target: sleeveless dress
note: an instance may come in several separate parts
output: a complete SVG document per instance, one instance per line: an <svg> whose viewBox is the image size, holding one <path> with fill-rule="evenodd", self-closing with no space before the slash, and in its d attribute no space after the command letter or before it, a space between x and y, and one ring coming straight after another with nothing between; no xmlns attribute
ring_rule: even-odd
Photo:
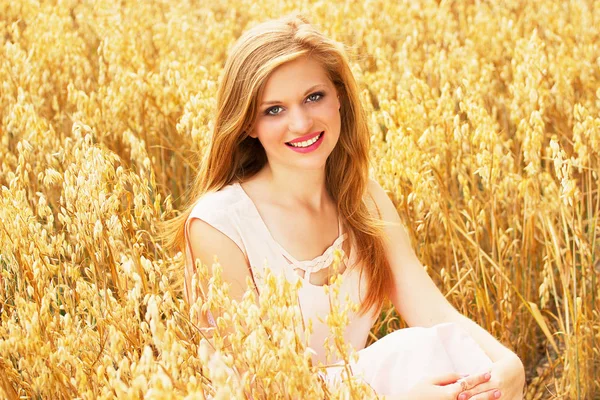
<svg viewBox="0 0 600 400"><path fill-rule="evenodd" d="M189 221L194 218L201 219L230 238L240 249L248 260L254 281L260 292L266 264L275 274L282 274L291 281L303 280L298 293L298 299L305 324L312 319L313 331L309 339L309 347L315 351L312 362L326 364L324 341L331 333L324 320L330 311L329 297L324 288L310 283L310 274L330 266L335 250L340 248L349 235L342 231L342 223L338 222L338 237L323 254L311 260L297 260L275 241L253 202L238 182L229 185L216 192L207 193L197 200L185 224L186 254L186 267L190 268L192 264L189 240ZM370 330L378 316L378 311L373 309L363 315L349 311L349 323L344 333L344 338L357 352L359 361L351 363L352 374L359 376L374 389L377 394L399 394L405 392L425 378L438 376L450 372L469 374L481 372L491 367L491 361L473 339L456 324L446 323L429 328L405 328L392 333L365 348ZM367 290L366 275L360 273L353 250L354 246L350 246L350 255L341 257L346 266L342 274L343 279L338 303L343 307L347 294L353 303L360 304ZM328 368L325 378L332 383L339 379L342 368ZM303 278L296 270L304 270ZM213 322L209 314L209 323Z"/></svg>

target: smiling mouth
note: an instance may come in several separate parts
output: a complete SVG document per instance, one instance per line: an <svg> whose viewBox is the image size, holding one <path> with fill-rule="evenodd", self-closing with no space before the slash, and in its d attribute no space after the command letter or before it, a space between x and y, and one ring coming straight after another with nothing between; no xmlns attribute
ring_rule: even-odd
<svg viewBox="0 0 600 400"><path fill-rule="evenodd" d="M287 143L285 144L291 147L301 148L305 148L309 147L319 140L323 135L325 131L322 131L316 136L311 139L302 142L296 143L285 142Z"/></svg>

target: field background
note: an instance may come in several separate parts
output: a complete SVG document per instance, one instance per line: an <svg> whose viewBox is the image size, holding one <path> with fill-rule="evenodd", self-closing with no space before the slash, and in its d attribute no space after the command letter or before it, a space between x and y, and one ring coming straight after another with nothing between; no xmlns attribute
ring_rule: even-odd
<svg viewBox="0 0 600 400"><path fill-rule="evenodd" d="M0 0L0 398L180 398L213 394L218 398L243 395L237 387L249 384L228 368L237 362L231 354L209 357L198 333L186 318L190 311L181 298L182 257L156 242L158 222L176 216L211 134L217 85L229 47L245 29L267 18L301 10L328 35L348 45L372 127L372 175L387 190L409 230L418 256L453 304L517 352L527 366L527 399L600 399L599 185L600 159L600 2L596 1L305 1L66 1ZM281 344L252 336L264 349L238 357L257 360L265 368L257 373L254 395L290 398L316 383L314 371L283 350ZM386 310L373 330L373 340L403 325L393 312ZM333 398L356 397L354 389L326 392L315 384L313 396Z"/></svg>

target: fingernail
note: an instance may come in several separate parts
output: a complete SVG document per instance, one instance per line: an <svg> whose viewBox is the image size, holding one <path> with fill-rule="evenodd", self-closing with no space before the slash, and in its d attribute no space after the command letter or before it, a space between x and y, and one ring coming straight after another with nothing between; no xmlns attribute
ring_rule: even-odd
<svg viewBox="0 0 600 400"><path fill-rule="evenodd" d="M484 376L484 377L485 380L489 380L491 378L491 374L490 373L486 373Z"/></svg>
<svg viewBox="0 0 600 400"><path fill-rule="evenodd" d="M494 394L494 398L498 399L499 398L501 397L501 392L499 391L495 391Z"/></svg>
<svg viewBox="0 0 600 400"><path fill-rule="evenodd" d="M460 400L466 400L466 394L462 393L464 394L460 394L458 398Z"/></svg>
<svg viewBox="0 0 600 400"><path fill-rule="evenodd" d="M469 376L469 374L465 374L467 373L463 374L460 374L461 377L464 378Z"/></svg>

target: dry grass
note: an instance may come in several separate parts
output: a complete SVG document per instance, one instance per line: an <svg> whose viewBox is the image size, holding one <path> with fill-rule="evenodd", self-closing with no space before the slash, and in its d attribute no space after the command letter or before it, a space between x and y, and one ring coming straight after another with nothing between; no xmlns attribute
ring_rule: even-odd
<svg viewBox="0 0 600 400"><path fill-rule="evenodd" d="M323 387L308 358L304 333L289 328L298 317L291 288L273 277L259 308L250 297L240 304L231 303L215 275L211 300L230 310L219 324L235 326L241 334L226 343L222 340L206 341L187 318L190 311L181 298L182 254L171 255L155 241L158 222L174 215L210 135L218 78L229 47L242 31L257 22L295 10L305 11L327 34L351 46L356 53L354 69L372 119L374 175L389 192L408 228L419 256L453 304L518 352L526 364L528 375L527 399L588 399L600 396L599 188L600 158L600 5L594 1L533 0L528 2L413 1L315 2L238 1L234 2L146 1L0 1L0 396L10 398L180 398L212 394L217 398L244 397L243 390L254 392L255 397L364 398L366 389L349 379L338 388ZM373 339L403 325L395 313L386 310L373 330ZM343 311L336 308L329 323L341 330ZM351 358L337 340L330 350ZM252 376L235 371L251 367ZM210 357L211 344L220 351Z"/></svg>

